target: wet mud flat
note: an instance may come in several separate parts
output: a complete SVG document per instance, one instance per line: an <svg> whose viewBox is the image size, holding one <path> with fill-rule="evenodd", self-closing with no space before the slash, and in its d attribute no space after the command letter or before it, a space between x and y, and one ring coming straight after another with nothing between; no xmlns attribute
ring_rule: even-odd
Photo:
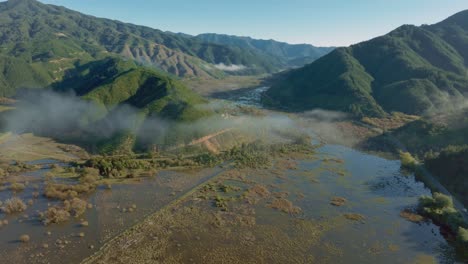
<svg viewBox="0 0 468 264"><path fill-rule="evenodd" d="M412 175L404 175L400 170L401 163L362 153L342 146L324 145L314 155L277 158L270 169L229 169L172 202L140 223L107 242L100 250L84 261L84 263L327 263L453 263L453 250L440 234L437 227L427 220L413 221L401 217L402 213L416 206L418 196L431 193L423 184L416 181Z"/></svg>
<svg viewBox="0 0 468 264"><path fill-rule="evenodd" d="M17 197L29 203L24 212L11 214L0 213L0 220L9 224L0 227L0 255L1 263L78 263L99 249L106 241L122 232L181 196L188 191L224 170L219 167L206 169L171 171L161 171L153 177L139 178L119 184L114 182L111 189L100 186L95 191L80 198L88 202L87 209L84 214L63 223L58 224L44 225L40 218L39 214L60 201L51 200L41 195L37 195L44 187L45 183L44 179L51 170L50 164L56 164L56 160L48 160L35 163L42 169L21 174L25 188L19 192L13 192L8 189L0 191L0 200L4 201L12 197ZM27 235L29 239L28 243L20 242L21 235ZM64 182L68 179L59 179Z"/></svg>

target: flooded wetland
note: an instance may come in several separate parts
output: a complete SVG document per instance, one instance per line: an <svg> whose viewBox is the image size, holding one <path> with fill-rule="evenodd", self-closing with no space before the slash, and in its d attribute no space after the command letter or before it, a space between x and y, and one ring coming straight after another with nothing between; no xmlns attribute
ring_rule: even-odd
<svg viewBox="0 0 468 264"><path fill-rule="evenodd" d="M316 153L305 156L279 158L271 168L262 170L242 169L227 170L205 184L151 216L125 233L109 242L101 251L85 261L85 263L153 263L159 261L163 263L242 263L247 259L253 263L451 263L452 251L438 231L438 227L428 221L412 222L400 216L403 210L416 206L418 196L431 193L422 184L415 181L414 177L401 174L399 162L369 155L340 146L326 145L317 149Z"/></svg>
<svg viewBox="0 0 468 264"><path fill-rule="evenodd" d="M411 174L402 171L400 161L388 159L324 141L313 135L306 149L281 150L267 161L255 156L242 159L246 166L237 166L229 160L214 166L157 169L141 177L116 177L98 181L90 176L76 176L80 173L70 167L78 156L69 153L66 163L54 159L15 164L26 169L10 173L4 182L0 194L2 205L0 236L0 258L8 263L159 263L245 263L245 259L250 263L454 263L454 251L441 234L438 226L414 212L420 195L430 195L430 191ZM241 105L258 107L259 94L266 88L228 96ZM12 206L14 197L20 198L19 207L8 211L6 206ZM81 169L84 174L100 174L90 169ZM56 149L49 153L60 153Z"/></svg>

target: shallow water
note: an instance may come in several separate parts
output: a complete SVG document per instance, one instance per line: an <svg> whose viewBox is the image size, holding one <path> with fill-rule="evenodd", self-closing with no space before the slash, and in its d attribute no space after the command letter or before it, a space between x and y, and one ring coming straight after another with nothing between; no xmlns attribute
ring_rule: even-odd
<svg viewBox="0 0 468 264"><path fill-rule="evenodd" d="M400 170L400 162L381 158L340 146L326 145L319 149L315 158L300 160L289 160L297 166L280 173L251 170L242 181L221 178L219 184L238 187L238 191L227 193L219 192L214 196L226 198L239 198L232 202L228 202L228 211L222 212L209 201L204 203L188 201L184 204L184 208L199 208L192 214L174 215L173 235L167 239L178 245L166 252L163 258L177 261L185 263L217 263L226 256L225 263L237 263L236 261L275 263L293 262L300 263L454 263L454 252L439 232L437 227L429 221L420 223L412 223L399 216L402 210L416 206L419 195L430 195L429 190L411 175L404 175ZM273 195L262 199L250 206L246 205L242 194L254 185L264 186ZM275 196L282 196L301 209L300 213L291 215L272 209L270 205ZM330 205L332 197L344 197L347 201L344 206L338 207ZM348 220L343 216L350 213L362 215L365 219L357 221ZM243 225L242 217L253 218L249 226ZM184 222L186 218L192 219L192 225L188 229ZM212 227L216 219L221 219L221 226ZM216 215L212 220L206 215Z"/></svg>
<svg viewBox="0 0 468 264"><path fill-rule="evenodd" d="M65 224L44 226L36 214L46 210L49 204L59 203L41 196L34 200L34 204L21 214L9 215L0 214L0 219L7 219L9 224L0 228L0 259L8 261L2 263L63 263L64 258L69 263L77 263L98 249L104 242L140 221L150 214L160 209L192 188L218 174L223 169L216 168L194 171L178 172L162 171L155 176L130 183L112 185L112 190L101 188L88 196L86 200L93 205L93 209L88 209L85 214ZM26 189L15 195L26 201L33 198L31 193L37 188L41 191L44 185L43 179L45 174L51 170L46 166L41 170L23 174L30 180ZM26 244L19 243L18 238L25 233L31 237L31 242ZM9 190L0 192L0 200L4 201L14 195ZM57 239L70 242L61 249L57 243ZM132 212L123 212L123 208L129 208L134 204L138 207ZM89 222L89 227L80 227L81 218ZM34 164L49 164L53 161L49 160L45 162L39 161ZM78 237L79 232L85 232L85 237ZM44 243L49 244L47 249L42 248ZM51 235L46 234L51 231Z"/></svg>
<svg viewBox="0 0 468 264"><path fill-rule="evenodd" d="M241 105L254 106L252 107L262 108L263 106L261 103L261 96L263 92L267 91L270 87L261 86L263 87L259 87L250 89L244 89L240 91L234 91L225 93L221 96L217 96L217 98L235 102L236 103Z"/></svg>
<svg viewBox="0 0 468 264"><path fill-rule="evenodd" d="M272 197L265 199L245 210L246 206L242 199L232 202L228 206L243 208L242 217L254 218L253 225L244 226L226 224L221 227L213 227L213 215L228 219L237 217L234 212L222 212L214 206L211 200L202 201L197 197L190 198L184 205L188 212L177 222L177 212L185 210L174 210L175 222L168 221L172 233L163 257L185 263L215 263L222 260L260 260L264 263L429 263L433 260L440 263L453 263L453 250L439 233L438 227L429 222L413 223L399 217L402 210L416 206L419 195L430 195L429 190L412 175L407 175L400 170L400 162L386 159L337 145L325 145L317 149L317 154L313 158L292 160L297 166L278 173L273 170L248 170L245 182L234 180L223 180L224 184L239 187L240 191L222 195L235 198L251 187L252 183L267 186L272 196L284 193L288 200L301 209L300 214L292 215L269 208ZM82 217L89 222L89 228L78 227L79 219L63 225L43 226L33 216L36 210L44 211L50 201L41 197L25 213L30 216L27 221L19 222L21 215L9 216L0 215L0 219L7 218L11 224L0 229L0 259L20 263L65 263L77 263L97 250L109 239L175 200L189 190L225 171L219 168L189 172L161 172L155 177L130 184L114 185L111 190L100 189L90 195L89 201L95 206ZM229 99L241 104L259 106L261 93L268 88L260 87ZM34 184L42 185L42 176L49 170L45 168L25 175L31 179L28 188L18 195L25 200L31 199ZM336 207L330 204L332 197L344 197L347 201L344 206ZM21 244L16 241L20 235L25 233L31 236L31 244ZM364 219L357 221L348 220L343 215L352 213L362 215ZM57 248L54 244L57 239L72 241L62 249ZM121 209L129 207L136 203L137 209L131 213L123 213ZM8 190L0 193L0 200L4 200L12 195ZM75 235L81 231L87 235L82 239ZM49 243L49 249L45 250L41 248L42 243ZM120 254L132 254L124 249ZM44 235L51 230L52 236ZM321 144L315 140L313 144Z"/></svg>
<svg viewBox="0 0 468 264"><path fill-rule="evenodd" d="M290 175L289 179L305 194L305 198L296 203L304 210L304 217L314 219L324 217L333 218L345 213L358 213L365 217L364 223L356 223L345 225L327 232L323 242L330 241L343 251L343 255L336 259L336 263L411 263L421 255L428 255L433 256L441 262L452 262L452 251L438 231L438 227L429 222L419 224L410 222L400 217L400 213L403 209L416 207L418 198L422 195L430 195L430 190L425 188L424 184L416 181L413 175L404 175L400 169L400 162L388 160L336 145L326 145L319 150L322 156L331 155L344 161L344 163L331 165L333 167L342 167L346 172L344 177L328 171L323 172L317 177L319 183L312 183L299 176ZM333 196L344 197L349 201L342 207L329 207L329 201ZM324 164L311 163L307 161L302 161L299 166L299 170L312 170ZM321 209L317 208L317 203L327 208Z"/></svg>
<svg viewBox="0 0 468 264"><path fill-rule="evenodd" d="M400 211L415 206L420 195L429 194L428 190L412 176L404 175L400 170L400 163L363 153L341 146L325 145L317 150L315 156L278 159L270 169L248 169L228 170L166 210L153 215L136 229L118 238L87 263L127 263L130 259L136 263L150 263L155 260L166 263L364 263L453 263L453 250L439 233L437 227L430 222L412 223L400 217ZM344 197L348 201L340 207L333 206L330 201L335 197ZM347 214L360 217L354 220L346 218Z"/></svg>

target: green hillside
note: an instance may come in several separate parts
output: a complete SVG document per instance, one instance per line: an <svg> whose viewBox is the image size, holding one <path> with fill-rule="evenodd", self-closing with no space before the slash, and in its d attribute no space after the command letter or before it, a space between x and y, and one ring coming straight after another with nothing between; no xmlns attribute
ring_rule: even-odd
<svg viewBox="0 0 468 264"><path fill-rule="evenodd" d="M0 114L0 128L20 133L29 132L82 146L95 153L128 153L135 149L145 150L151 147L150 142L164 144L165 140L158 131L160 125L167 129L211 116L213 112L202 105L208 103L205 99L187 88L183 84L164 73L160 73L152 69L136 65L133 61L123 59L116 57L110 57L78 65L74 69L67 72L66 77L63 81L55 83L52 88L56 93L44 92L40 90L34 90L19 94L19 102ZM8 120L12 122L13 126L7 126ZM140 146L136 146L138 140L142 142ZM70 95L76 94L78 98Z"/></svg>
<svg viewBox="0 0 468 264"><path fill-rule="evenodd" d="M195 108L196 104L200 104L208 102L200 96L166 74L158 72L152 69L139 66L132 61L127 61L114 57L108 57L108 58L79 65L71 71L67 72L67 78L62 81L54 84L54 89L59 92L66 92L72 90L76 94L84 99L92 101L102 106L103 111L103 115L122 105L127 105L135 108L144 116L150 116L154 115L159 117L182 121L192 121L211 113Z"/></svg>
<svg viewBox="0 0 468 264"><path fill-rule="evenodd" d="M43 4L35 0L11 0L0 3L0 66L7 68L0 75L0 96L11 96L17 88L43 87L63 79L67 71L74 68L76 63L82 63L117 55L133 60L142 65L149 66L180 77L189 77L218 78L228 73L216 65L242 65L243 70L234 74L251 74L277 71L283 66L275 59L251 50L230 47L222 45L203 42L195 38L166 32L146 27L86 15L58 6Z"/></svg>
<svg viewBox="0 0 468 264"><path fill-rule="evenodd" d="M219 34L208 33L197 35L196 38L207 42L220 44L243 49L252 50L258 53L262 53L270 56L286 66L293 67L299 67L311 62L325 55L334 49L333 47L317 47L307 44L291 44L270 40L265 40L253 39L249 37L243 37Z"/></svg>
<svg viewBox="0 0 468 264"><path fill-rule="evenodd" d="M311 64L291 72L268 91L264 99L265 103L297 111L320 108L350 112L357 116L382 116L389 112L396 111L412 114L421 114L431 111L436 111L449 102L463 101L468 95L467 53L468 45L468 27L466 22L468 18L468 10L435 25L418 27L405 25L383 36L345 48L339 48Z"/></svg>

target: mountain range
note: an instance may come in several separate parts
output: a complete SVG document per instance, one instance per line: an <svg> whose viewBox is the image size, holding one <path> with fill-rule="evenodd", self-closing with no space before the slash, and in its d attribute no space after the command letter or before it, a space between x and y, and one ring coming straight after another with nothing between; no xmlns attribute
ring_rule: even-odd
<svg viewBox="0 0 468 264"><path fill-rule="evenodd" d="M204 34L197 35L196 38L202 41L244 49L251 50L256 53L263 54L279 59L283 65L286 65L290 67L299 67L312 62L332 51L335 47L317 47L307 44L290 44L273 40L265 40L255 39L248 37L243 37L221 34L206 33Z"/></svg>
<svg viewBox="0 0 468 264"><path fill-rule="evenodd" d="M382 116L394 111L417 115L446 110L449 107L465 104L468 96L468 11L462 11L437 24L420 26L404 25L383 36L351 46L337 49L306 66L289 72L266 93L263 99L265 103L294 111L301 111L318 108L349 112L356 116Z"/></svg>
<svg viewBox="0 0 468 264"><path fill-rule="evenodd" d="M69 71L74 69L75 65L103 59L112 55L135 61L138 65L150 67L177 77L221 78L227 74L248 74L271 73L289 67L289 63L282 57L256 49L243 47L239 45L223 45L187 35L161 31L156 29L85 15L59 6L43 4L35 0L9 0L0 4L0 96L13 96L17 88L32 88L45 87L68 78ZM302 59L309 60L313 51L307 51L302 57L298 53L295 59L299 61ZM309 50L316 50L320 54L321 49L308 45Z"/></svg>

